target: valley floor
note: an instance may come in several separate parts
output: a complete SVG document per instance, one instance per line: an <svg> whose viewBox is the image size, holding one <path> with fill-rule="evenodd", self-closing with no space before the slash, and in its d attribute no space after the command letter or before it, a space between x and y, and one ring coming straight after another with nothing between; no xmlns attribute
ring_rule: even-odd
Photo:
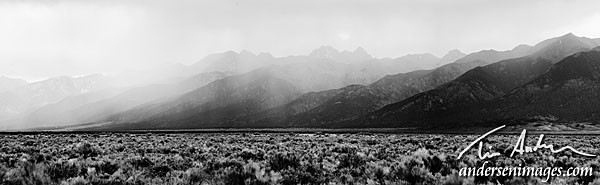
<svg viewBox="0 0 600 185"><path fill-rule="evenodd" d="M375 134L369 133L355 134L333 133L254 133L102 133L0 134L0 184L481 184L545 184L542 177L459 177L459 168L483 163L476 156L475 150L460 159L456 157L468 144L476 139L477 135L400 134ZM600 183L599 157L588 158L568 152L554 154L542 151L512 158L503 156L496 159L490 159L495 166L508 166L520 163L531 166L594 166L594 175L587 177L552 177L549 184ZM582 135L549 135L544 141L561 147L566 145L591 153L598 153L597 147L600 142L596 136ZM496 151L505 154L517 138L513 135L488 136L487 143L501 146ZM533 143L538 139L528 139L527 143Z"/></svg>

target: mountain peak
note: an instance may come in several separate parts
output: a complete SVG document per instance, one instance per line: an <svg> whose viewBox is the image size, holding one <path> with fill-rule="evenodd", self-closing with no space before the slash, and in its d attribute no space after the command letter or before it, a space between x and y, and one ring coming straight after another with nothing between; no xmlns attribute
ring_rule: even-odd
<svg viewBox="0 0 600 185"><path fill-rule="evenodd" d="M353 53L368 54L368 53L365 49L361 47L357 47L353 52Z"/></svg>
<svg viewBox="0 0 600 185"><path fill-rule="evenodd" d="M444 64L448 63L453 62L465 56L466 56L466 54L457 49L452 49L454 50L451 50L445 55L441 58L440 64Z"/></svg>
<svg viewBox="0 0 600 185"><path fill-rule="evenodd" d="M254 56L256 55L250 51L246 50L242 50L242 52L241 50L239 54L242 55L248 55L251 56L249 55Z"/></svg>
<svg viewBox="0 0 600 185"><path fill-rule="evenodd" d="M569 33L562 36L546 40L540 43L535 46L535 51L532 55L536 57L540 57L548 59L557 62L561 59L565 57L578 52L585 51L589 50L598 45L596 42L588 38L575 36L573 33Z"/></svg>
<svg viewBox="0 0 600 185"><path fill-rule="evenodd" d="M461 51L457 49L452 49L454 50L450 50L447 54L442 57L443 58L445 58L450 56L463 55L461 56L467 55Z"/></svg>
<svg viewBox="0 0 600 185"><path fill-rule="evenodd" d="M463 52L458 49L454 49L452 50L451 50L447 53L462 53L465 54Z"/></svg>
<svg viewBox="0 0 600 185"><path fill-rule="evenodd" d="M568 33L560 37L559 38L559 42L563 42L569 40L576 41L580 40L578 39L580 38L572 33Z"/></svg>
<svg viewBox="0 0 600 185"><path fill-rule="evenodd" d="M234 51L230 50L222 53L213 54L215 55L230 56L234 56L238 55L238 53Z"/></svg>
<svg viewBox="0 0 600 185"><path fill-rule="evenodd" d="M339 51L331 46L325 45L323 46L322 46L317 49L313 50L310 54L310 56L320 58L333 58L340 54L340 51Z"/></svg>
<svg viewBox="0 0 600 185"><path fill-rule="evenodd" d="M403 58L418 59L431 59L433 58L440 59L434 55L430 53L421 53L419 54L408 54L401 57L399 58Z"/></svg>
<svg viewBox="0 0 600 185"><path fill-rule="evenodd" d="M359 58L363 59L372 58L372 57L364 48L360 47L359 47L355 49L352 53L353 56Z"/></svg>
<svg viewBox="0 0 600 185"><path fill-rule="evenodd" d="M532 46L525 44L521 44L517 46L512 49L512 51L519 51L528 50L532 48L534 46Z"/></svg>
<svg viewBox="0 0 600 185"><path fill-rule="evenodd" d="M258 57L267 58L273 58L272 54L264 52L262 52L258 54Z"/></svg>
<svg viewBox="0 0 600 185"><path fill-rule="evenodd" d="M576 35L570 32L566 34L561 37L578 37Z"/></svg>

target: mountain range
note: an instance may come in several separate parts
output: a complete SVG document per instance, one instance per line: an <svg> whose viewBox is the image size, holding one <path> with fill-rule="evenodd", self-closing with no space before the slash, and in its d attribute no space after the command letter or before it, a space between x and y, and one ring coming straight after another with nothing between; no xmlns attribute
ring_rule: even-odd
<svg viewBox="0 0 600 185"><path fill-rule="evenodd" d="M163 98L182 94L203 86L211 82L228 76L230 74L219 72L212 72L208 73L201 73L175 83L165 84L153 84L139 87L111 89L112 91L103 91L90 93L86 93L74 96L69 96L55 103L49 104L33 111L28 112L17 117L0 123L9 124L25 124L32 127L47 126L60 126L92 122L98 120L104 119L112 115L129 109L142 104L151 102Z"/></svg>
<svg viewBox="0 0 600 185"><path fill-rule="evenodd" d="M428 54L411 54L396 58L374 58L364 49L359 47L353 51L341 51L329 46L318 47L307 55L279 57L266 53L255 54L249 51L217 53L206 57L191 65L173 65L144 72L114 77L95 75L79 77L59 77L32 83L16 79L0 78L0 124L6 129L38 128L51 129L56 128L67 129L71 127L86 130L134 130L220 128L311 127L343 128L352 127L469 128L468 126L487 126L503 121L517 122L521 120L550 119L557 121L599 122L598 105L600 100L595 93L598 89L598 40L580 37L570 34L548 39L532 46L523 44L506 51L484 50L468 54L453 50L441 58ZM147 80L131 80L136 78L145 79L150 74L157 74ZM117 83L127 81L137 83Z"/></svg>
<svg viewBox="0 0 600 185"><path fill-rule="evenodd" d="M0 110L0 124L5 128L40 127L53 127L101 121L114 115L142 105L157 103L183 94L228 76L241 75L258 71L286 81L292 84L302 93L315 92L340 88L350 85L357 84L367 85L386 75L393 74L397 71L410 69L388 67L394 65L399 67L402 62L409 63L415 63L419 61L419 57L412 59L405 57L401 57L397 60L372 58L363 48L358 48L354 51L339 51L329 46L323 46L304 56L274 57L267 53L254 54L248 51L235 52L231 51L210 55L191 65L168 65L158 68L152 68L146 71L140 70L125 74L114 76L93 75L80 77L56 77L31 83L16 79L2 78L1 84L6 90L0 92L1 105ZM462 55L460 51L454 50L442 59L434 58L438 63L444 60L451 60ZM86 87L85 82L90 83Z"/></svg>
<svg viewBox="0 0 600 185"><path fill-rule="evenodd" d="M57 102L67 97L90 93L107 93L111 87L111 79L105 76L96 74L78 77L71 77L65 76L55 77L42 81L30 83L22 83L25 81L20 81L20 85L7 89L0 93L0 121L25 112L31 111L49 104Z"/></svg>
<svg viewBox="0 0 600 185"><path fill-rule="evenodd" d="M538 81L550 73L555 73L557 66L574 65L576 64L567 60L572 60L570 55L585 55L594 46L600 45L591 39L576 36L572 34L568 34L561 37L550 39L537 45L537 49L533 50L530 55L522 57L504 60L496 63L472 69L454 80L429 91L421 93L397 103L391 104L364 117L358 123L365 125L390 127L407 126L432 126L451 123L491 122L495 120L512 119L521 119L526 118L524 114L518 115L524 108L535 104L530 104L518 106L507 106L497 101L505 99L527 84ZM540 110L533 109L528 116L548 116ZM567 92L555 94L557 97L546 97L550 99L565 96ZM561 106L547 106L551 110L562 109ZM574 111L583 109L574 105L569 110ZM513 111L512 116L505 111ZM499 108L508 110L499 112ZM588 121L574 119L570 121ZM490 108L485 105L489 105L497 108ZM576 92L581 90L571 90ZM580 67L575 69L582 70Z"/></svg>

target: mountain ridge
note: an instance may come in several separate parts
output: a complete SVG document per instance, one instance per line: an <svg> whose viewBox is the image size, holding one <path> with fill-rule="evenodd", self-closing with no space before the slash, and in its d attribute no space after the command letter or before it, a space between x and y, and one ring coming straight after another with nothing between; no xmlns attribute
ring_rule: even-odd
<svg viewBox="0 0 600 185"><path fill-rule="evenodd" d="M508 100L521 98L518 94L539 93L530 89L543 87L525 86L551 71L562 71L573 91L593 99L592 95L587 95L580 84L590 84L588 90L594 90L596 73L585 68L592 68L596 65L582 65L562 61L568 58L591 55L583 52L591 49L600 50L598 40L568 34L544 40L532 46L521 44L507 51L486 50L465 54L457 50L450 50L441 58L431 54L411 54L391 59L374 58L364 48L359 47L352 51L340 51L330 46L322 46L305 55L282 57L274 57L268 53L256 54L246 50L238 52L230 51L210 55L191 65L177 65L157 70L156 79L165 79L151 85L111 87L110 80L101 75L93 75L82 77L56 77L14 88L10 93L3 92L0 113L20 112L26 119L22 121L50 126L62 123L108 123L107 129L134 129L145 128L154 129L220 127L373 127L388 126L397 127L412 126L424 121L434 123L443 118L471 121L487 120L483 117L460 116L465 111L483 110L482 114L498 114L489 118L508 119L520 114L487 104L498 100L497 105L511 105L527 107ZM581 81L572 81L573 76L590 74L593 78ZM576 100L580 99L557 86L557 91ZM531 112L539 107L533 106L522 113L527 117L535 116ZM27 89L40 89L44 96L28 93ZM574 113L550 112L561 116L574 118ZM554 69L566 63L570 65L560 70ZM542 97L559 96L551 93ZM550 82L558 83L555 77ZM36 104L28 105L28 101Z"/></svg>
<svg viewBox="0 0 600 185"><path fill-rule="evenodd" d="M544 74L553 67L555 63L562 61L561 59L581 50L587 50L591 49L586 43L578 41L579 37L569 34L561 37L550 39L539 44L546 47L533 51L531 55L519 58L506 60L496 63L472 69L456 79L435 89L417 95L405 100L385 107L370 115L363 117L362 124L401 125L419 125L419 123L424 123L441 124L445 118L450 118L454 115L462 115L466 112L474 110L465 107L503 97L514 89L531 81ZM479 120L479 118L474 120L464 119L456 119L466 122Z"/></svg>
<svg viewBox="0 0 600 185"><path fill-rule="evenodd" d="M148 106L138 107L113 117L109 121L126 122L134 122L128 126L141 124L148 128L193 128L203 125L206 127L219 127L224 125L235 126L236 118L249 114L275 107L291 101L302 94L300 90L295 88L292 84L273 75L266 73L261 73L256 72L243 75L227 77L221 80L218 80L200 88L170 100ZM116 127L123 126L122 124L117 124Z"/></svg>

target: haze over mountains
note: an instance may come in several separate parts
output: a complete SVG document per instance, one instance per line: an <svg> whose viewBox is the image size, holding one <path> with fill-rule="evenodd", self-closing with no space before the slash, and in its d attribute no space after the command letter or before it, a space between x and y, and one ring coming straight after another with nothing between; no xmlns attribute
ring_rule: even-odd
<svg viewBox="0 0 600 185"><path fill-rule="evenodd" d="M21 80L17 85L0 92L0 115L3 115L0 120L4 120L13 116L53 103L57 102L69 96L75 96L88 93L110 93L111 89L111 79L102 75L87 75L89 76L75 77L66 77L68 76L55 77L42 81L31 83L27 83ZM2 85L6 87L8 85Z"/></svg>
<svg viewBox="0 0 600 185"><path fill-rule="evenodd" d="M598 122L600 118L597 114L600 101L598 93L598 51L592 49L600 45L599 40L568 34L545 40L533 46L519 45L508 51L484 50L468 54L453 50L441 58L428 54L413 54L395 58L374 58L364 49L360 47L352 51L339 51L329 46L322 46L304 56L274 57L267 53L254 54L248 51L235 52L231 51L210 55L191 65L173 65L159 69L113 77L94 75L79 77L59 77L32 83L0 76L0 127L5 129L46 128L65 128L75 125L86 130L119 130L277 127L432 127L451 124L476 123L486 124L499 120L513 120L534 117L551 117L556 120Z"/></svg>
<svg viewBox="0 0 600 185"><path fill-rule="evenodd" d="M11 78L3 76L0 76L0 92L2 92L21 86L27 84L26 80Z"/></svg>
<svg viewBox="0 0 600 185"><path fill-rule="evenodd" d="M403 67L402 63L418 63L422 57L401 57L397 59L377 59L372 57L362 48L358 48L354 51L340 51L328 46L323 46L304 56L293 56L276 58L267 53L254 54L248 51L235 52L231 51L210 55L191 65L168 65L162 68L151 69L147 71L137 71L112 77L100 75L93 75L81 77L58 77L32 83L28 83L22 80L3 77L0 81L2 106L0 110L0 123L7 128L13 127L17 128L48 127L78 124L98 121L134 107L161 99L170 98L183 94L225 77L235 75L241 75L256 70L280 79L284 79L298 88L301 93L339 88L354 84L368 84L386 75L411 70L415 66ZM440 63L460 57L462 53L456 50L441 60L436 57L427 58L428 62Z"/></svg>

